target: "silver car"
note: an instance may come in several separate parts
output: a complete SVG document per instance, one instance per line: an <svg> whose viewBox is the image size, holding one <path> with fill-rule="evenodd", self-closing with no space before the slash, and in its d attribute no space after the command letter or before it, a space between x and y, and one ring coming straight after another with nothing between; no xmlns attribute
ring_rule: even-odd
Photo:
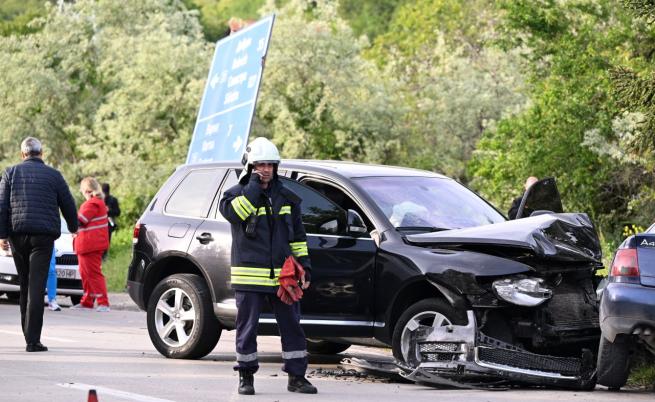
<svg viewBox="0 0 655 402"><path fill-rule="evenodd" d="M70 296L72 304L79 304L83 292L81 278L79 271L77 255L73 252L73 238L67 227L65 220L61 219L61 236L55 241L56 255L56 270L58 279L57 284L57 294L61 295ZM19 296L19 288L17 272L11 252L6 252L0 249L0 296L4 293L11 300L18 300Z"/></svg>

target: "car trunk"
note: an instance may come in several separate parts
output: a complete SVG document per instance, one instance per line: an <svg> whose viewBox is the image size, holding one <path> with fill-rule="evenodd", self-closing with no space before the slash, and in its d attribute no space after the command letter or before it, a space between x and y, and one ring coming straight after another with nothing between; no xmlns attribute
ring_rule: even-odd
<svg viewBox="0 0 655 402"><path fill-rule="evenodd" d="M641 285L655 287L655 234L641 234L636 236L637 253L637 257L640 275Z"/></svg>

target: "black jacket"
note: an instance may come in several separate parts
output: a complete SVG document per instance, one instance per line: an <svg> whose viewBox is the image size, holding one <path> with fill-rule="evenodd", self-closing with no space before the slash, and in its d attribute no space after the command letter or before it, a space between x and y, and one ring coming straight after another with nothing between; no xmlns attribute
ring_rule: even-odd
<svg viewBox="0 0 655 402"><path fill-rule="evenodd" d="M231 224L232 243L231 264L231 285L234 289L272 293L277 291L279 273L285 259L290 255L295 255L306 270L306 281L310 280L311 267L307 249L306 234L301 219L300 198L286 187L276 178L269 183L269 191L262 191L258 174L252 174L245 184L238 184L226 191L220 202L220 212ZM248 223L256 220L253 231L248 235L247 231Z"/></svg>
<svg viewBox="0 0 655 402"><path fill-rule="evenodd" d="M510 220L512 220L516 219L521 202L525 194L525 191L521 196L514 199L510 208L508 212L508 216ZM528 207L524 207L523 216L521 217L529 217L534 211L534 210Z"/></svg>
<svg viewBox="0 0 655 402"><path fill-rule="evenodd" d="M67 184L60 172L53 168L48 166L39 158L31 157L17 165L7 168L4 172L0 181L0 239L5 239L14 234L46 234L59 238L61 231L60 209L66 221L69 231L76 232L78 228L77 213L76 206Z"/></svg>

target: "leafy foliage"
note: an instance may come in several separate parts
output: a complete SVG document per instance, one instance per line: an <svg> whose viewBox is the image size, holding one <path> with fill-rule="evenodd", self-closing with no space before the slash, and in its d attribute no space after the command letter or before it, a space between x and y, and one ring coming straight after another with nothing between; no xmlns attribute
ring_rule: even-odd
<svg viewBox="0 0 655 402"><path fill-rule="evenodd" d="M395 12L400 6L408 2L408 0L341 0L339 3L339 13L344 19L348 21L356 35L365 35L371 40L382 34L386 33Z"/></svg>
<svg viewBox="0 0 655 402"><path fill-rule="evenodd" d="M402 138L403 164L441 172L467 182L465 167L481 134L505 115L518 111L526 101L520 60L516 51L503 52L492 44L496 34L495 22L499 16L490 1L478 0L465 3L453 0L431 0L409 3L398 9L387 33L378 38L369 55L385 67L387 75L400 78L400 89L406 109L402 122L409 132Z"/></svg>
<svg viewBox="0 0 655 402"><path fill-rule="evenodd" d="M398 144L397 139L403 129L399 125L402 106L396 102L394 81L381 77L375 65L362 58L361 52L367 42L356 38L343 19L338 17L335 5L328 2L309 3L304 1L292 0L283 8L278 10L259 100L254 134L268 136L281 146L281 152L286 157L305 158L341 159L384 163L392 161Z"/></svg>
<svg viewBox="0 0 655 402"><path fill-rule="evenodd" d="M27 34L36 31L35 27L29 26L29 22L36 18L45 14L44 0L5 0L0 3L0 36L19 35Z"/></svg>
<svg viewBox="0 0 655 402"><path fill-rule="evenodd" d="M535 7L532 1L505 1L507 42L530 47L525 57L530 60L532 89L530 106L524 113L501 121L496 130L486 132L479 144L470 167L474 186L501 205L507 206L512 188L519 189L524 178L530 175L556 176L566 209L588 212L605 228L620 228L617 224L627 212L627 201L636 190L633 182L624 178L634 176L631 170L617 169L607 156L600 156L584 145L586 131L594 129L605 139L612 132L613 116L618 116L619 110L611 96L609 66L633 50L631 45L638 33L628 15L612 1L598 0L567 2L543 0L540 7ZM598 34L600 28L604 35Z"/></svg>
<svg viewBox="0 0 655 402"><path fill-rule="evenodd" d="M0 42L0 89L8 95L0 99L0 147L3 151L5 165L17 162L18 145L24 136L33 135L44 140L48 162L61 169L70 183L76 183L84 176L91 174L111 183L127 212L125 220L133 220L175 166L183 162L190 139L210 52L196 19L177 1L160 0L120 3L109 0L81 0L75 3L49 7L46 17L38 21L41 30L33 34L21 37L12 36Z"/></svg>

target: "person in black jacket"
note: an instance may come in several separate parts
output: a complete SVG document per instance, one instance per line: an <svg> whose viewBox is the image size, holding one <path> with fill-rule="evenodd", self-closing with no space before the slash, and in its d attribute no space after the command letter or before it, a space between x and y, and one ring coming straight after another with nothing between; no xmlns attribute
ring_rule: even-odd
<svg viewBox="0 0 655 402"><path fill-rule="evenodd" d="M111 238L114 231L118 228L116 220L120 214L120 210L119 203L116 197L112 196L110 193L110 186L107 182L102 184L102 190L104 194L104 202L108 209L108 213L109 223L108 227L109 235L109 242L111 242ZM107 257L109 249L107 249L103 255L103 260Z"/></svg>
<svg viewBox="0 0 655 402"><path fill-rule="evenodd" d="M286 258L291 255L298 259L306 272L300 281L303 289L309 288L311 268L305 233L301 218L300 198L284 186L277 176L277 167L280 161L278 150L269 140L261 137L256 139L247 147L247 167L238 184L226 191L220 202L220 212L231 224L232 240L231 269L231 285L235 292L237 308L236 327L236 345L237 363L234 369L239 371L239 394L254 395L254 373L258 370L257 345L256 341L259 316L265 302L272 306L280 332L282 344L283 370L289 374L287 389L292 392L307 393L316 393L317 389L305 378L307 366L307 356L305 335L300 325L300 310L298 301L287 306L276 296L281 268Z"/></svg>
<svg viewBox="0 0 655 402"><path fill-rule="evenodd" d="M510 220L516 219L519 207L525 193L525 191L538 181L539 181L537 177L531 176L526 179L524 186L524 192L518 197L514 199L510 208L508 212L508 216ZM533 210L525 209L522 217L529 217Z"/></svg>
<svg viewBox="0 0 655 402"><path fill-rule="evenodd" d="M28 136L21 144L22 163L10 167L5 170L0 181L0 248L6 250L11 249L19 279L21 323L26 342L26 352L47 351L47 347L40 342L44 308L44 291L55 240L61 235L61 226L60 209L71 233L76 234L78 229L76 205L68 186L60 172L44 164L42 157L42 145L38 139Z"/></svg>

